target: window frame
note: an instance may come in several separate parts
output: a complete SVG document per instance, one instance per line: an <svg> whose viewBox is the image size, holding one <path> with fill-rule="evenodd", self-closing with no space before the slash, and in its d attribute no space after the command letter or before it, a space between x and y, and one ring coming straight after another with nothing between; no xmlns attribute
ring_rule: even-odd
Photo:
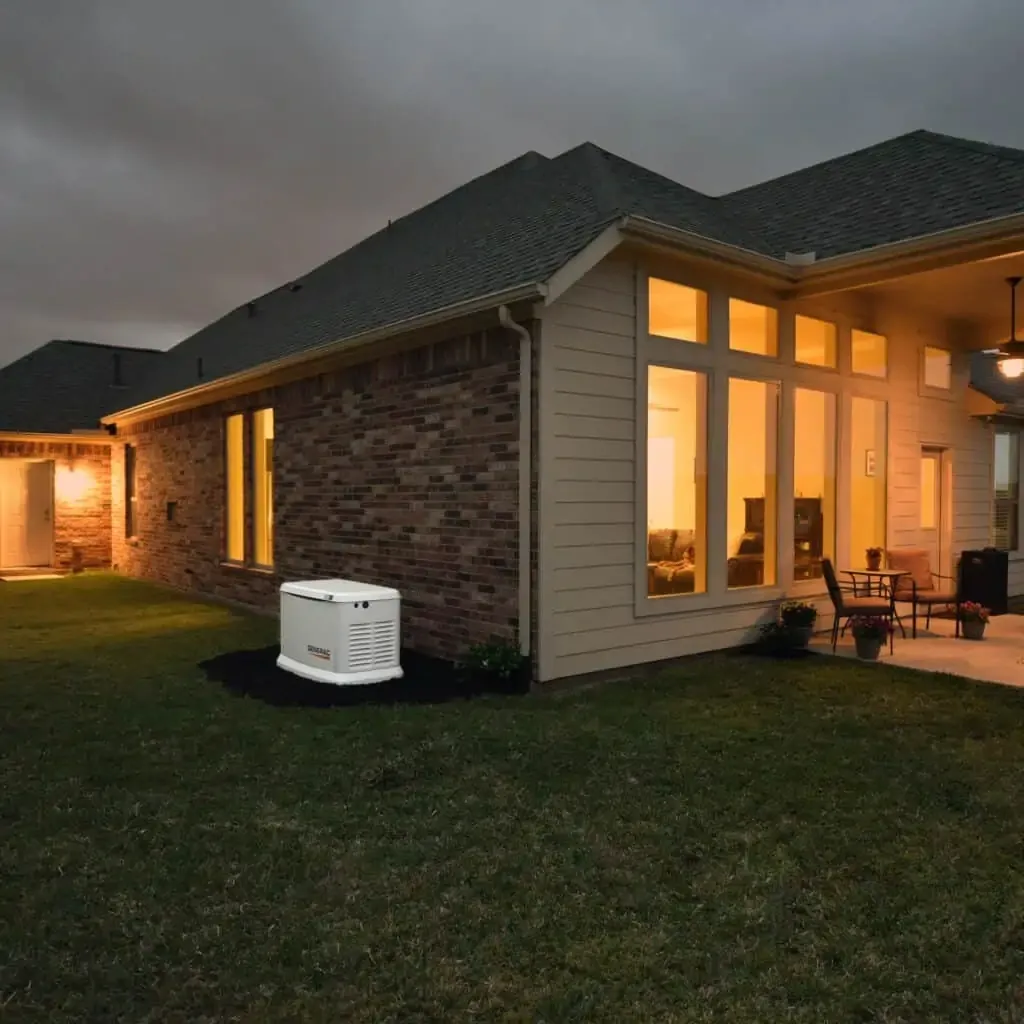
<svg viewBox="0 0 1024 1024"><path fill-rule="evenodd" d="M868 318L849 311L786 299L750 284L724 281L720 275L694 268L669 270L659 261L634 264L636 307L635 328L634 481L633 608L637 621L695 613L694 636L701 631L702 613L741 607L760 607L783 598L822 600L827 596L823 578L794 579L795 546L794 419L795 390L799 388L831 394L835 405L836 451L834 564L843 566L851 540L851 496L853 492L849 449L853 399L857 397L884 401L887 412L886 451L877 455L884 460L887 480L892 466L891 403L896 400L891 375L891 339ZM707 381L707 565L705 593L647 597L647 480L648 468L647 367L652 365L703 373ZM725 517L713 515L711 509L727 509L728 381L731 376L779 385L780 404L776 456L776 584L728 590L727 582L727 543ZM708 342L700 345L648 333L648 277L653 277L705 291L708 298ZM729 349L728 304L730 296L772 307L777 310L779 350L776 358ZM835 324L837 349L835 368L795 361L795 318L797 314ZM886 338L886 378L852 372L852 331L856 329ZM890 507L887 493L886 536L888 540Z"/></svg>
<svg viewBox="0 0 1024 1024"><path fill-rule="evenodd" d="M255 443L256 413L270 411L276 435L276 419L273 405L260 405L239 411L224 413L221 418L223 436L222 451L222 493L224 502L222 520L221 565L226 568L244 570L256 573L272 574L275 565L256 562L256 517L257 509ZM236 420L240 423L241 471L240 503L242 558L233 558L230 551L232 506L230 496L230 423ZM275 532L273 521L270 526L270 550L273 557ZM273 456L271 448L271 485L273 489ZM270 499L272 514L274 507L272 491Z"/></svg>
<svg viewBox="0 0 1024 1024"><path fill-rule="evenodd" d="M222 467L223 523L221 548L222 562L227 565L237 567L246 567L249 553L248 532L246 525L247 516L246 483L247 469L246 412L226 413L222 418L223 441L222 446ZM231 495L232 483L231 424L237 421L240 425L240 460L241 486L239 490L240 507L236 511L241 518L240 532L241 538L241 548L240 557L233 557L232 547L233 519L234 508Z"/></svg>

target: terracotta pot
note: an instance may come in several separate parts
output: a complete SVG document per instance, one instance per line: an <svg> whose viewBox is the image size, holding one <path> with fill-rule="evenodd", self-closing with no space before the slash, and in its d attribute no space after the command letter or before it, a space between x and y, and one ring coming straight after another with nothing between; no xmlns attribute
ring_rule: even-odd
<svg viewBox="0 0 1024 1024"><path fill-rule="evenodd" d="M984 637L986 622L979 619L964 619L962 623L962 632L965 639L974 640L982 640Z"/></svg>
<svg viewBox="0 0 1024 1024"><path fill-rule="evenodd" d="M857 657L864 660L877 660L883 643L883 638L871 636L863 637L859 636L855 636L855 642Z"/></svg>

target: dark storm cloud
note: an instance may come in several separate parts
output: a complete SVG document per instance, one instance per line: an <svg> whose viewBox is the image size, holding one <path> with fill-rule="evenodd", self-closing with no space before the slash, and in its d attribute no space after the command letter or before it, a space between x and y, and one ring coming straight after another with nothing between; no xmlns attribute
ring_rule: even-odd
<svg viewBox="0 0 1024 1024"><path fill-rule="evenodd" d="M1014 66L1024 15L1010 0L866 0L854 5L798 0L731 0L711 5L660 0L630 4L576 0L521 0L516 4L462 0L233 0L35 0L5 4L0 30L0 363L56 335L163 346L241 302L302 272L394 218L531 147L552 155L586 138L708 192L720 192L920 126L1024 146L1024 129L1005 70Z"/></svg>

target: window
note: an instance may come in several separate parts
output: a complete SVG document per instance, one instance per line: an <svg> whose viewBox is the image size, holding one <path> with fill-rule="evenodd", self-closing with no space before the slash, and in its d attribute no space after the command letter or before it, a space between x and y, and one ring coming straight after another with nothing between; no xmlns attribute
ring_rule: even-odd
<svg viewBox="0 0 1024 1024"><path fill-rule="evenodd" d="M703 344L708 342L708 298L705 292L691 287L651 277L649 281L649 334Z"/></svg>
<svg viewBox="0 0 1024 1024"><path fill-rule="evenodd" d="M253 486L253 535L254 562L261 566L271 566L273 562L273 458L274 416L271 407L255 411L252 416Z"/></svg>
<svg viewBox="0 0 1024 1024"><path fill-rule="evenodd" d="M705 375L692 371L651 365L648 375L647 558L648 597L705 592L706 586L707 381Z"/></svg>
<svg viewBox="0 0 1024 1024"><path fill-rule="evenodd" d="M836 516L836 397L832 393L796 388L794 396L794 580L822 578L821 562L823 557L835 561Z"/></svg>
<svg viewBox="0 0 1024 1024"><path fill-rule="evenodd" d="M993 542L996 548L1009 551L1017 551L1019 546L1019 433L1009 431L996 431L994 439L994 509Z"/></svg>
<svg viewBox="0 0 1024 1024"><path fill-rule="evenodd" d="M851 333L851 368L854 373L883 378L887 377L887 339L881 335L854 329Z"/></svg>
<svg viewBox="0 0 1024 1024"><path fill-rule="evenodd" d="M242 414L227 416L225 440L226 528L225 557L228 561L245 562L244 493L244 418Z"/></svg>
<svg viewBox="0 0 1024 1024"><path fill-rule="evenodd" d="M775 584L776 575L776 455L779 389L777 384L731 377L729 381L727 488L728 586L734 588Z"/></svg>
<svg viewBox="0 0 1024 1024"><path fill-rule="evenodd" d="M837 329L834 323L797 314L795 318L795 358L796 362L808 365L832 368L837 366Z"/></svg>
<svg viewBox="0 0 1024 1024"><path fill-rule="evenodd" d="M136 449L134 445L127 444L124 451L124 493L125 515L125 538L132 538L136 536Z"/></svg>
<svg viewBox="0 0 1024 1024"><path fill-rule="evenodd" d="M951 389L951 354L948 350L927 346L924 349L924 383L926 387L947 390Z"/></svg>
<svg viewBox="0 0 1024 1024"><path fill-rule="evenodd" d="M732 350L774 357L778 351L778 312L772 308L730 297L729 304L729 345Z"/></svg>
<svg viewBox="0 0 1024 1024"><path fill-rule="evenodd" d="M849 449L850 453L850 567L859 568L865 566L867 549L873 547L886 548L887 408L886 402L854 396L852 400Z"/></svg>

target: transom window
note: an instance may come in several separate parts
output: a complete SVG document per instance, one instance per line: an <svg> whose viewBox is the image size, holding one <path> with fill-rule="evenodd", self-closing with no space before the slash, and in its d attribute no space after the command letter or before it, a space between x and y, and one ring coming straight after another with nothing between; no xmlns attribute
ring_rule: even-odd
<svg viewBox="0 0 1024 1024"><path fill-rule="evenodd" d="M778 355L778 312L773 308L735 298L729 298L729 345L732 350L765 356L774 357Z"/></svg>
<svg viewBox="0 0 1024 1024"><path fill-rule="evenodd" d="M837 327L834 323L802 315L796 315L794 332L795 336L795 358L796 362L808 365L831 368L835 368L837 364Z"/></svg>
<svg viewBox="0 0 1024 1024"><path fill-rule="evenodd" d="M649 334L706 345L708 339L708 297L706 292L681 284L651 277L649 281Z"/></svg>
<svg viewBox="0 0 1024 1024"><path fill-rule="evenodd" d="M884 336L861 330L854 329L851 333L851 368L854 373L881 378L887 377L887 340Z"/></svg>

